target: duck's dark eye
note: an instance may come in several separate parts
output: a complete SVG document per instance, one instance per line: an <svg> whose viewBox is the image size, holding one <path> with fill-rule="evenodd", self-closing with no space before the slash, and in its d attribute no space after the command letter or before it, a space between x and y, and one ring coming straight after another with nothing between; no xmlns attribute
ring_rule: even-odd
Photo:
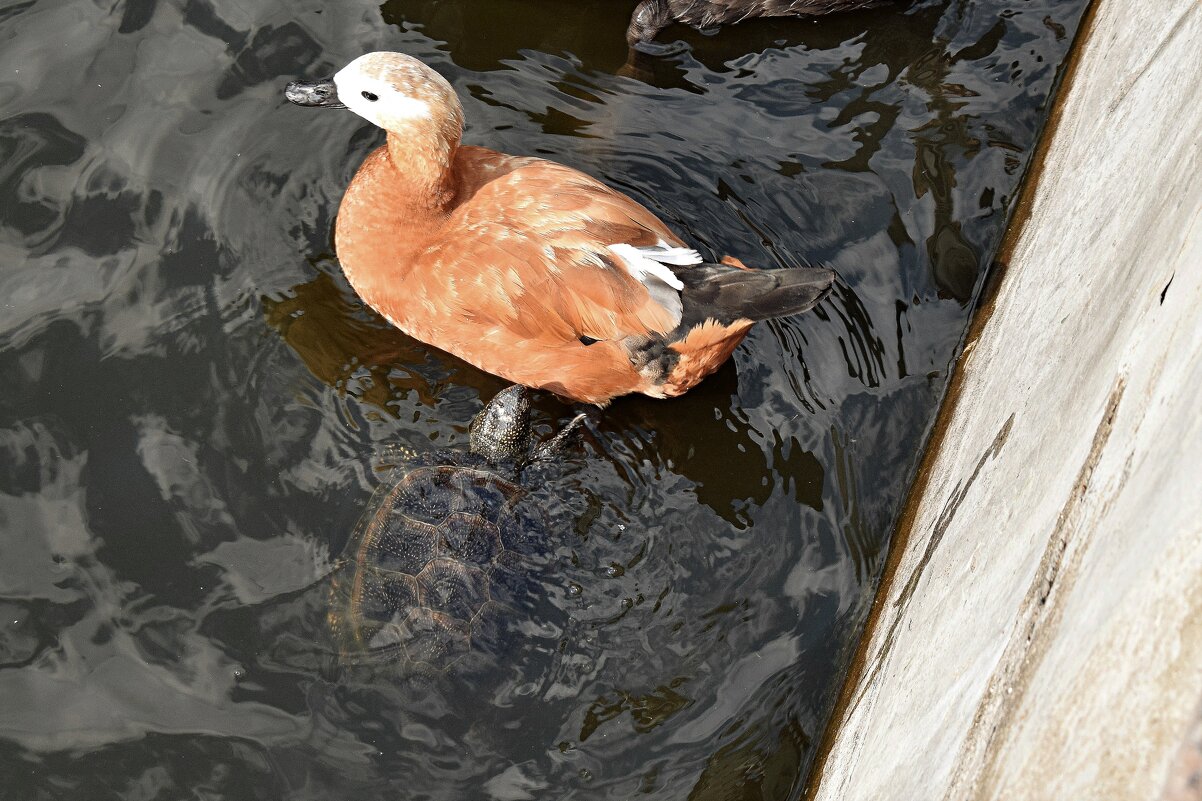
<svg viewBox="0 0 1202 801"><path fill-rule="evenodd" d="M362 97L369 101L374 102L378 100L378 95L367 91L362 91L361 94Z"/></svg>

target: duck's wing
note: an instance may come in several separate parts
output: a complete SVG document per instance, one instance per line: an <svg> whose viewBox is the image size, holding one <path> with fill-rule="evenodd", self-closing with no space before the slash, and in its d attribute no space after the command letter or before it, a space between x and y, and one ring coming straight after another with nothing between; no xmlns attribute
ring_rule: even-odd
<svg viewBox="0 0 1202 801"><path fill-rule="evenodd" d="M473 319L494 322L526 338L614 340L672 332L681 322L681 284L668 265L700 263L701 259L644 207L583 173L551 162L529 159L521 166L483 184L450 215L444 239L426 254L429 266L421 277L452 285L456 301Z"/></svg>

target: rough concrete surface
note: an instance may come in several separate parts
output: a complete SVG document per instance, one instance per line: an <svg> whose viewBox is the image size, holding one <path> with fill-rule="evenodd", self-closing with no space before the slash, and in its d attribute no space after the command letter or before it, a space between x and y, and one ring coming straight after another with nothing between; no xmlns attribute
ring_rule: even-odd
<svg viewBox="0 0 1202 801"><path fill-rule="evenodd" d="M961 362L955 391L928 459L872 622L810 791L817 799L1158 799L1178 791L1202 694L1202 4L1195 0L1097 0L1032 191L1025 194L992 308Z"/></svg>

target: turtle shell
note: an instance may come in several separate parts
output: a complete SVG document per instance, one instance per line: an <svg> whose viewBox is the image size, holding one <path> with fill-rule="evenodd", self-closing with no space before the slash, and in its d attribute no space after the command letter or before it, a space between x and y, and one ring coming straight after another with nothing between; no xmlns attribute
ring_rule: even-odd
<svg viewBox="0 0 1202 801"><path fill-rule="evenodd" d="M528 587L524 567L527 544L542 526L527 512L518 511L525 491L511 478L472 454L444 452L398 465L376 493L348 545L345 558L332 587L330 623L340 651L349 657L374 661L398 660L442 671L475 649L488 648Z"/></svg>

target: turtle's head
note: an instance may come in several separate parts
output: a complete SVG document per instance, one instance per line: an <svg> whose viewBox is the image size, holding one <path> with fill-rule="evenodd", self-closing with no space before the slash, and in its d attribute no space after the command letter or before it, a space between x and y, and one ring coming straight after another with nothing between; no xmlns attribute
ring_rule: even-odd
<svg viewBox="0 0 1202 801"><path fill-rule="evenodd" d="M525 386L515 385L499 392L472 421L469 426L470 451L492 462L512 461L522 463L528 456L530 436L530 392Z"/></svg>

